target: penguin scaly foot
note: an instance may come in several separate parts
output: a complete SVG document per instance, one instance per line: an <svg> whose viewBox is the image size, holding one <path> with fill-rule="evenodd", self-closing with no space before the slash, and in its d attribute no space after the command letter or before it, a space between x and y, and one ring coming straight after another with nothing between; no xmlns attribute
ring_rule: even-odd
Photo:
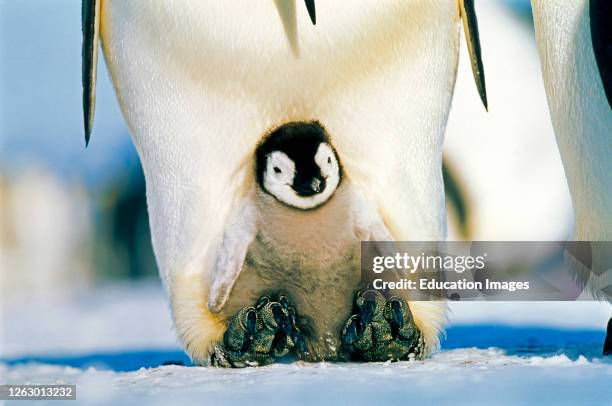
<svg viewBox="0 0 612 406"><path fill-rule="evenodd" d="M210 357L210 363L214 366L241 368L251 366L261 366L269 364L293 351L303 351L305 346L303 338L301 333L295 324L295 311L285 296L281 295L276 302L267 296L261 297L254 306L249 306L242 309L230 320L222 341L214 348Z"/></svg>
<svg viewBox="0 0 612 406"><path fill-rule="evenodd" d="M387 300L381 293L375 290L365 290L356 293L354 304L354 313L348 320L342 332L342 343L351 360L372 362L373 361L404 360L419 358L423 352L424 342L422 335L415 325L408 303L400 297L392 297Z"/></svg>

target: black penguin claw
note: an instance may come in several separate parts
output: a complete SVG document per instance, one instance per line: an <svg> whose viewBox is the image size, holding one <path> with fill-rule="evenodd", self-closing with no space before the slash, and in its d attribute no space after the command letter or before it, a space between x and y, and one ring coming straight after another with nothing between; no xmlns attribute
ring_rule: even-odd
<svg viewBox="0 0 612 406"><path fill-rule="evenodd" d="M374 313L376 309L376 304L374 300L366 300L362 306L360 310L359 319L361 325L364 326L368 325L372 320ZM364 328L360 328L361 332Z"/></svg>
<svg viewBox="0 0 612 406"><path fill-rule="evenodd" d="M260 310L271 301L270 297L268 296L263 296L259 298L255 305L255 307L258 311Z"/></svg>
<svg viewBox="0 0 612 406"><path fill-rule="evenodd" d="M307 351L306 344L304 339L300 331L298 330L293 330L293 331L290 337L293 342L295 349L298 353L306 353Z"/></svg>
<svg viewBox="0 0 612 406"><path fill-rule="evenodd" d="M296 326L296 315L295 311L292 307L288 307L290 308L286 311L288 312L288 316L293 327L295 328Z"/></svg>
<svg viewBox="0 0 612 406"><path fill-rule="evenodd" d="M288 311L290 308L290 306L289 301L287 297L283 295L280 295L278 301L284 309Z"/></svg>
<svg viewBox="0 0 612 406"><path fill-rule="evenodd" d="M344 346L352 346L358 337L357 318L359 316L353 315L349 320L343 332L342 339Z"/></svg>
<svg viewBox="0 0 612 406"><path fill-rule="evenodd" d="M274 318L277 323L280 330L287 334L291 334L292 328L289 318L282 306L278 303L274 303L271 308Z"/></svg>
<svg viewBox="0 0 612 406"><path fill-rule="evenodd" d="M245 328L246 332L249 337L252 337L255 332L256 332L257 322L257 314L255 309L253 308L252 308L247 311L246 320L246 324Z"/></svg>
<svg viewBox="0 0 612 406"><path fill-rule="evenodd" d="M404 325L404 316L402 308L401 302L395 298L390 298L390 304L392 315L392 324L395 329L401 329Z"/></svg>

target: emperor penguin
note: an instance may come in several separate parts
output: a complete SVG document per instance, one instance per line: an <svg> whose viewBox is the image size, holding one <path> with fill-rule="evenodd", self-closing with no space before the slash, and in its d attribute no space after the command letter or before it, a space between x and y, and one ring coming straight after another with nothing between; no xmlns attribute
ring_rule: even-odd
<svg viewBox="0 0 612 406"><path fill-rule="evenodd" d="M294 348L305 361L357 359L374 360L386 359L391 352L398 359L421 355L424 343L418 330L414 325L409 306L403 298L396 296L385 299L379 291L368 289L361 281L360 241L389 241L392 237L375 207L369 204L364 191L357 189L343 172L339 158L324 128L317 122L285 123L266 137L257 148L254 163L256 186L237 207L228 220L213 272L208 301L209 309L230 319L223 342L215 347L214 364L226 366L242 366L255 362L259 365L270 362ZM391 332L385 337L375 334L385 329ZM353 314L354 303L358 310Z"/></svg>
<svg viewBox="0 0 612 406"><path fill-rule="evenodd" d="M612 22L612 2L605 0L570 0L566 1L532 0L535 29L550 113L572 200L575 218L574 239L580 241L594 241L588 261L574 261L574 267L581 280L597 298L610 301L612 297L612 253L607 245L598 241L612 241ZM604 353L612 355L612 318L608 324L608 333Z"/></svg>
<svg viewBox="0 0 612 406"><path fill-rule="evenodd" d="M286 334L277 340L300 348L299 324L291 328L293 315L301 316L300 297L268 297L254 303L255 317L248 305L241 316L230 313L251 300L252 289L241 290L241 277L237 278L226 303L216 300L211 292L223 293L228 284L215 291L216 267L228 232L248 195L262 186L253 169L253 157L265 136L289 123L319 123L332 141L330 158L340 157L342 179L328 202L323 194L309 196L310 201L322 200L317 208L291 207L292 215L321 213L346 199L350 190L360 191L392 240L440 241L446 239L446 215L442 169L442 145L457 69L462 21L478 91L486 108L485 82L473 0L322 1L268 0L189 1L83 0L83 70L85 138L88 143L93 126L98 37L102 44L109 74L144 170L153 245L162 280L169 299L176 331L186 352L197 365L220 360L217 348L232 336L237 319L249 334L260 322L260 311L269 312L267 320ZM447 315L444 302L418 302L407 300L411 320L403 331L419 342L419 356L426 356L437 344ZM342 331L346 347L363 344L363 325L380 321L380 310L388 308L399 327L401 300L385 301L353 287L361 322L339 313L337 323L347 322ZM267 200L280 211L299 204L265 184ZM285 226L286 240L275 238L274 250L291 241L296 230ZM373 350L361 358L377 360L396 356ZM333 352L332 346L306 344L321 349L322 358ZM316 228L334 227L334 223L316 223ZM232 366L249 365L249 359L241 359ZM274 348L276 356L285 352L282 344ZM319 185L322 190L333 190L333 184ZM326 314L310 325L327 322ZM347 234L347 230L337 227L334 232ZM351 286L354 280L337 281Z"/></svg>

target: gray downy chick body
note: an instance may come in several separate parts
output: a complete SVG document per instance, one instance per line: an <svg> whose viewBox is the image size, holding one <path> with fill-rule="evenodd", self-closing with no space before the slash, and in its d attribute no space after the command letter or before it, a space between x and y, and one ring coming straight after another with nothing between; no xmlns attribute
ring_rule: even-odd
<svg viewBox="0 0 612 406"><path fill-rule="evenodd" d="M351 313L354 295L360 284L360 242L373 236L372 230L385 230L376 237L390 239L382 222L372 226L372 218L378 218L342 171L338 157L324 129L317 123L290 123L276 130L258 147L256 167L257 188L238 210L237 218L226 232L224 247L235 249L234 240L248 241L241 268L233 279L224 275L221 280L230 280L227 287L213 288L213 292L221 292L226 298L219 302L208 302L221 307L220 314L230 317L244 307L253 305L262 295L285 295L296 309L298 324L304 335L308 352L305 356L306 361L330 360L337 359L341 351L340 338L342 327ZM222 272L224 266L219 266L217 273Z"/></svg>

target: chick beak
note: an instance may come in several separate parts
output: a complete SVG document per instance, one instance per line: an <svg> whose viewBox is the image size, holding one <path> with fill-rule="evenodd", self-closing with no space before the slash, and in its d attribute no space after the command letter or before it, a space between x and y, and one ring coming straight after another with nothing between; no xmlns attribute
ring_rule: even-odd
<svg viewBox="0 0 612 406"><path fill-rule="evenodd" d="M299 180L294 183L293 188L299 196L305 197L312 196L316 194L320 193L325 189L326 183L325 179L321 177L317 176L308 180Z"/></svg>

